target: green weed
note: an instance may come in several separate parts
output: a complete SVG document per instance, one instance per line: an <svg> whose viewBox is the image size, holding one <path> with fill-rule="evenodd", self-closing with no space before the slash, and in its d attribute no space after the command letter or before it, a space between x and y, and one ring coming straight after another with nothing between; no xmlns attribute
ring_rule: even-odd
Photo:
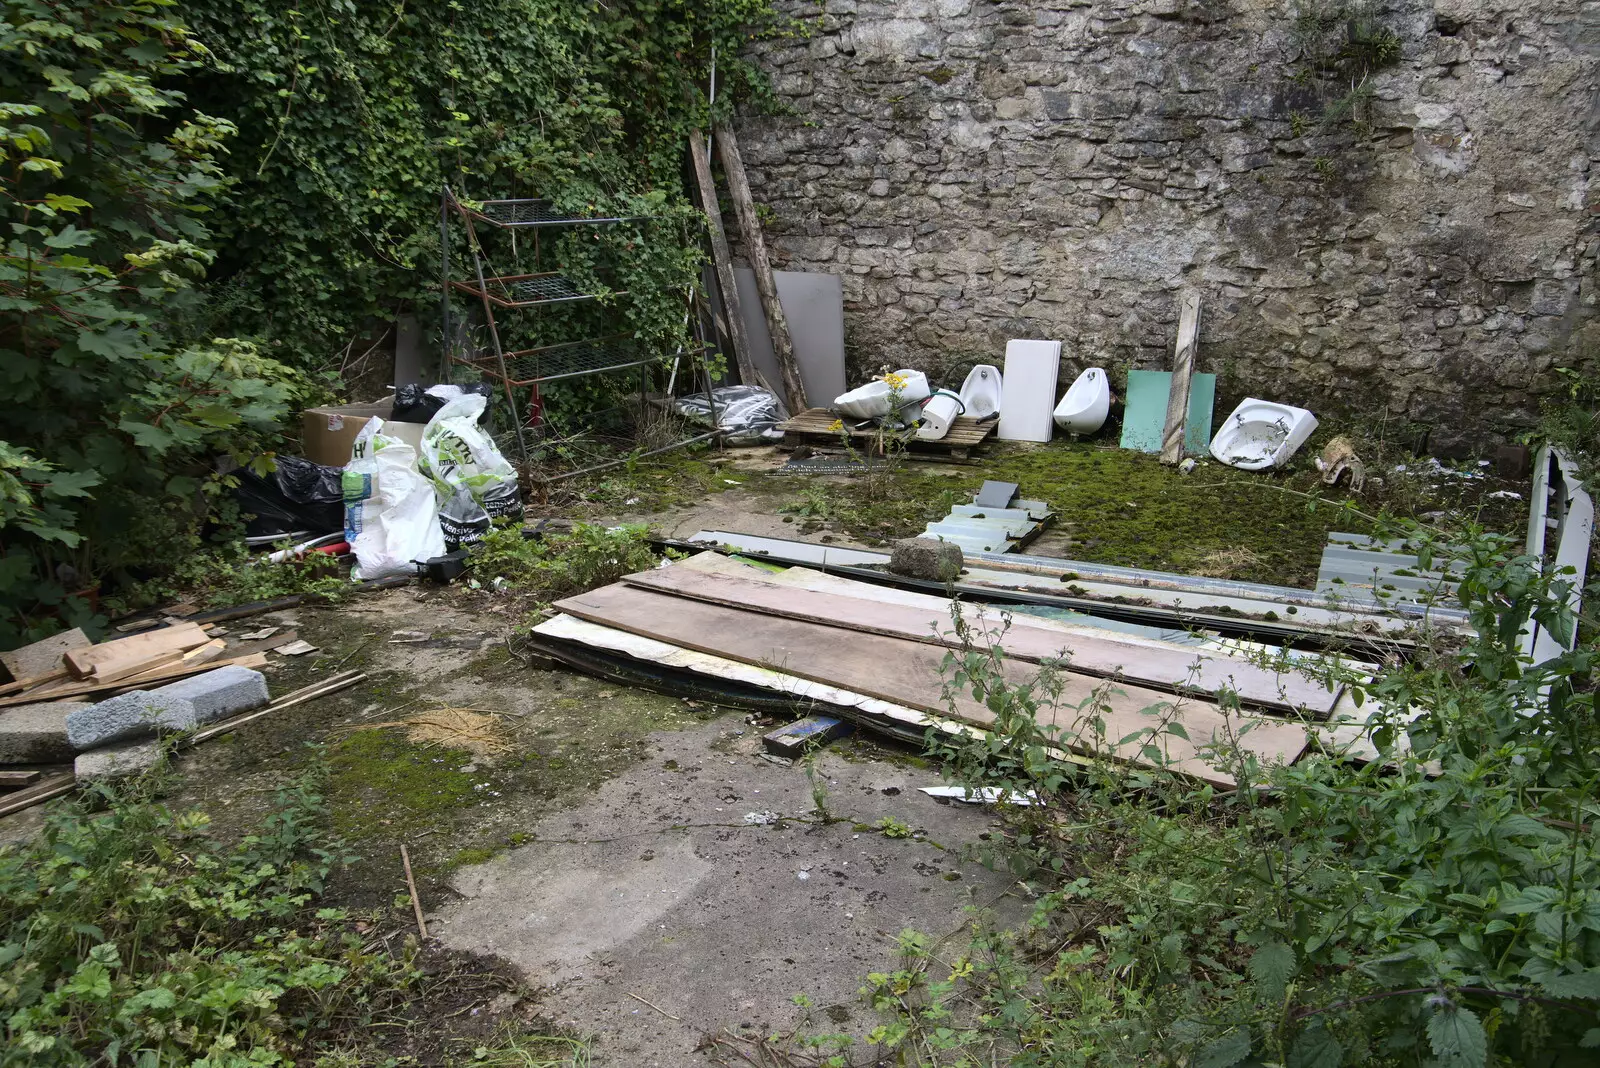
<svg viewBox="0 0 1600 1068"><path fill-rule="evenodd" d="M1522 658L1518 635L1530 619L1569 635L1577 621L1566 600L1571 576L1542 570L1506 536L1467 530L1447 547L1414 526L1426 569L1447 552L1477 633L1462 649L1429 650L1370 679L1343 670L1382 758L1363 767L1314 753L1285 768L1258 763L1228 737L1211 746L1212 761L1240 783L1230 794L1170 774L1085 759L1076 769L1058 754L1097 749L1107 741L1093 697L1073 715L1048 671L1023 684L1001 671L1004 645L973 636L945 667L949 692L982 701L997 718L986 736L929 741L954 781L1033 791L1037 805L996 809L1006 829L992 859L1010 864L1039 896L1031 920L1012 931L983 923L960 954L911 934L902 936L903 967L871 976L862 992L886 1019L872 1037L896 1063L1058 1065L1400 1065L1578 1064L1600 1043L1600 867L1592 829L1600 812L1594 679L1600 651L1590 644L1536 666ZM1160 735L1183 736L1181 721L1153 722L1128 740L1158 765Z"/></svg>
<svg viewBox="0 0 1600 1068"><path fill-rule="evenodd" d="M626 574L653 568L659 560L648 544L648 532L643 526L604 527L578 523L569 533L548 535L539 539L526 539L518 526L495 528L472 549L471 571L481 584L500 577L512 586L548 599L591 589L616 581Z"/></svg>

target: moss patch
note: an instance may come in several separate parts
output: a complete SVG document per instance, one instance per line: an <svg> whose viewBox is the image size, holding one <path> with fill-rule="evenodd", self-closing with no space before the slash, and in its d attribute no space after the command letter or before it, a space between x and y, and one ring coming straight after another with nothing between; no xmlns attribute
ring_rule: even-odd
<svg viewBox="0 0 1600 1068"><path fill-rule="evenodd" d="M336 832L355 840L371 837L385 827L409 828L413 833L436 825L443 814L476 802L486 776L458 770L474 761L471 754L458 750L416 747L396 730L363 730L350 735L329 749L330 780L328 786Z"/></svg>
<svg viewBox="0 0 1600 1068"><path fill-rule="evenodd" d="M1402 516L1468 503L1448 489L1427 496L1396 475L1352 501L1346 490L1324 488L1308 458L1289 472L1250 473L1207 462L1187 476L1145 454L1089 443L1060 441L1039 448L992 443L977 465L943 468L911 463L888 472L796 487L788 505L799 537L831 529L875 546L919 533L928 522L946 515L952 504L968 501L985 479L1016 482L1025 498L1047 501L1058 513L1045 554L1110 564L1308 587L1312 584L1328 531L1369 532L1371 525L1351 508L1373 515L1383 509ZM1478 517L1493 524L1499 518L1514 526L1515 508L1502 517L1479 510Z"/></svg>

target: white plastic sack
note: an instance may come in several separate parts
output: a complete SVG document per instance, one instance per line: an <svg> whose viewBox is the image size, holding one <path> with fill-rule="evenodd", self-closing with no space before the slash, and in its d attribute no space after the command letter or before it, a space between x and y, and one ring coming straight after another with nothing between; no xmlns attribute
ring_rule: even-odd
<svg viewBox="0 0 1600 1068"><path fill-rule="evenodd" d="M419 470L431 480L450 515L446 539L455 542L452 548L475 541L486 532L492 519L521 517L523 511L516 471L477 422L488 401L478 394L463 394L450 400L429 422L423 433Z"/></svg>
<svg viewBox="0 0 1600 1068"><path fill-rule="evenodd" d="M403 441L381 434L382 420L374 416L358 436L343 480L346 492L346 534L358 562L351 576L359 581L415 573L414 563L442 555L446 552L433 485L417 471L416 451Z"/></svg>

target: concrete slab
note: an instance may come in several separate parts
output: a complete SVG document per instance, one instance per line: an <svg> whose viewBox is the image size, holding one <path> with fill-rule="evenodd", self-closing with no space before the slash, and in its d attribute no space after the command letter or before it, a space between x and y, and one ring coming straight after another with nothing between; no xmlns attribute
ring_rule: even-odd
<svg viewBox="0 0 1600 1068"><path fill-rule="evenodd" d="M80 628L72 628L32 644L0 654L0 661L10 673L13 681L46 674L60 667L63 654L74 649L85 648L92 644Z"/></svg>
<svg viewBox="0 0 1600 1068"><path fill-rule="evenodd" d="M161 697L188 701L194 709L194 719L197 724L206 724L232 714L248 711L265 705L270 699L265 676L261 673L236 664L226 666L163 686L151 692Z"/></svg>
<svg viewBox="0 0 1600 1068"><path fill-rule="evenodd" d="M135 690L71 712L67 718L68 739L74 749L83 752L128 740L154 734L159 730L174 731L193 730L196 724L193 704L182 698L150 691Z"/></svg>
<svg viewBox="0 0 1600 1068"><path fill-rule="evenodd" d="M90 707L89 703L76 701L57 701L11 707L0 714L0 764L63 763L71 761L75 752L68 739L67 718L69 714Z"/></svg>
<svg viewBox="0 0 1600 1068"><path fill-rule="evenodd" d="M107 747L79 754L74 761L74 773L79 783L112 782L138 776L154 768L161 759L161 744L156 739Z"/></svg>
<svg viewBox="0 0 1600 1068"><path fill-rule="evenodd" d="M894 966L896 933L909 926L942 937L962 927L964 905L1000 902L1003 913L1026 907L1003 901L1011 880L960 859L959 849L988 829L992 814L982 806L944 806L915 790L940 781L934 772L890 763L850 761L830 750L816 764L828 783L829 809L845 819L827 825L815 819L809 783L802 767L780 768L759 757L760 731L732 715L687 732L654 734L656 757L602 786L588 803L527 828L537 841L454 874L450 886L463 897L430 918L429 929L452 948L499 954L548 989L539 1003L542 1014L594 1036L596 1065L704 1068L703 1055L694 1052L703 1034L727 1028L752 1032L795 1027L801 1016L789 998L804 992L823 1014L809 1026L864 1035L878 1021L856 994L867 972ZM927 834L916 839L894 838L864 828L888 816ZM813 822L747 823L745 815L768 813ZM673 1021L633 999L631 992L680 1018Z"/></svg>

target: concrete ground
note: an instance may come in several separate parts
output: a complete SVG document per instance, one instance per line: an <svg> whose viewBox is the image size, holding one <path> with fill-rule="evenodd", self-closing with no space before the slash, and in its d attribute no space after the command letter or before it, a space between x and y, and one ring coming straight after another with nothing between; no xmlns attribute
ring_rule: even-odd
<svg viewBox="0 0 1600 1068"><path fill-rule="evenodd" d="M857 994L866 974L896 967L895 935L907 927L938 936L961 932L966 905L992 906L1008 893L1009 879L961 859L961 847L985 833L991 815L980 806L942 805L915 789L938 781L929 771L824 753L813 768L826 787L831 823L818 818L804 770L775 766L759 757L759 734L731 715L689 731L655 733L652 757L610 781L580 806L546 817L533 830L538 841L455 873L450 884L461 898L439 910L429 925L449 947L503 956L548 990L539 1007L550 1019L596 1037L596 1063L673 1068L706 1064L696 1049L704 1035L726 1029L752 1034L803 1028L864 1034L877 1022ZM914 830L914 838L894 838L869 827L887 819ZM803 993L822 1016L807 1018L791 999ZM781 817L810 821L760 824Z"/></svg>
<svg viewBox="0 0 1600 1068"><path fill-rule="evenodd" d="M938 937L961 930L968 904L995 904L1008 916L1026 906L1005 897L1009 881L961 858L988 830L994 814L980 806L939 804L914 789L940 779L912 750L860 736L835 742L816 762L833 823L819 817L803 766L777 767L759 755L762 727L741 713L634 690L564 671L532 669L509 654L504 643L524 610L513 599L458 587L411 587L362 596L334 609L304 608L229 624L232 634L271 624L293 627L319 651L297 659L274 656L268 682L275 696L351 667L367 672L359 686L267 716L179 755L169 805L206 811L222 839L254 831L283 788L312 766L324 766L331 824L362 859L335 876L326 902L353 908L389 940L413 930L398 849L407 844L434 939L448 949L493 955L511 962L533 988L526 998L486 1002L473 1015L513 1016L536 1029L551 1020L589 1038L596 1066L696 1066L712 1063L695 1049L704 1034L726 1028L749 1036L797 1027L812 1033L867 1033L877 1022L857 993L867 973L896 967L895 935L908 926ZM510 751L487 752L409 737L402 727L363 728L444 706L495 712ZM18 841L37 831L50 805L0 820L0 840ZM807 1020L791 999L808 994L817 1011Z"/></svg>

